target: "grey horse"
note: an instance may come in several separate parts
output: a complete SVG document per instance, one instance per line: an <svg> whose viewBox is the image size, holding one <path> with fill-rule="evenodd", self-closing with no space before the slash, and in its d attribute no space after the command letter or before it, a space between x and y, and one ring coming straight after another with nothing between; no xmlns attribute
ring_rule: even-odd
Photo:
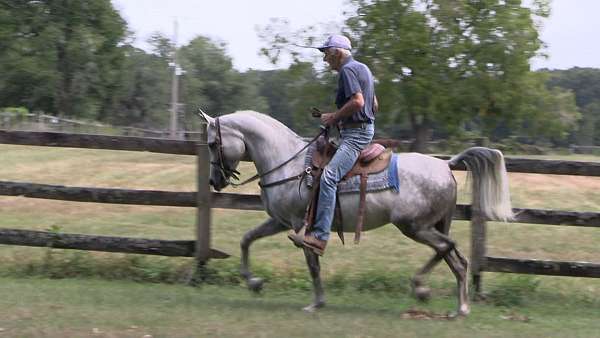
<svg viewBox="0 0 600 338"><path fill-rule="evenodd" d="M368 231L390 223L394 225L406 236L433 249L435 254L415 275L411 281L413 291L418 298L426 298L430 294L424 280L426 274L443 259L455 276L458 289L458 315L466 315L470 312L468 293L467 261L448 235L456 203L457 186L450 168L460 162L466 163L479 196L472 196L479 201L482 212L490 219L507 220L513 217L503 156L499 151L481 147L473 147L447 161L417 153L399 153L397 171L400 184L399 192L387 190L367 194L363 231ZM278 121L266 115L251 111L241 111L215 118L202 114L208 125L208 140L211 157L210 183L217 192L232 183L231 177L236 178L236 168L240 161L253 161L257 170L263 205L270 218L257 227L245 233L241 241L241 273L251 290L261 290L263 282L261 278L252 276L249 265L249 247L255 240L276 234L286 230L302 228L310 191L299 179L304 171L307 141ZM310 250L304 249L304 254L313 283L314 291L314 302L303 309L313 311L325 305L324 289L321 282L319 257ZM353 232L357 214L358 194L344 194L339 197L345 231Z"/></svg>

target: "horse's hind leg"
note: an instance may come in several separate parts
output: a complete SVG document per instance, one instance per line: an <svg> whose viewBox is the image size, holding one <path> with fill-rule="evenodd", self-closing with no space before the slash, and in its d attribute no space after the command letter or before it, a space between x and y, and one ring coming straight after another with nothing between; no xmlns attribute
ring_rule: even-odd
<svg viewBox="0 0 600 338"><path fill-rule="evenodd" d="M416 298L421 301L427 301L430 297L431 289L425 285L425 276L441 261L443 257L437 254L435 254L413 277L411 280L411 287Z"/></svg>
<svg viewBox="0 0 600 338"><path fill-rule="evenodd" d="M435 266L444 258L436 250L436 254L415 274L411 280L411 286L414 294L417 299L423 301L429 300L431 291L430 288L425 285L425 278L428 273L432 271ZM445 217L437 223L436 222L435 228L443 234L448 235L450 224L453 216ZM409 237L417 241L409 230L399 226L397 227ZM453 241L450 245L454 246Z"/></svg>
<svg viewBox="0 0 600 338"><path fill-rule="evenodd" d="M427 273L443 258L446 262L457 279L459 308L458 309L458 314L465 315L469 313L467 282L467 262L462 255L455 247L455 243L447 236L434 227L420 228L412 226L406 227L399 227L405 235L420 243L427 245L434 249L436 255L428 261L428 262L416 275L413 279L413 286L416 286L415 292L420 291L427 292L422 290L418 290L419 287L423 288L422 286L424 275Z"/></svg>
<svg viewBox="0 0 600 338"><path fill-rule="evenodd" d="M458 250L459 249L453 248L444 258L446 262L456 277L457 283L459 301L458 314L461 315L467 315L470 311L468 295L468 286L467 269L468 265L467 261Z"/></svg>
<svg viewBox="0 0 600 338"><path fill-rule="evenodd" d="M284 225L272 218L270 218L259 226L246 232L240 243L242 255L241 256L241 264L240 273L246 280L247 285L250 290L257 292L261 290L263 285L263 280L257 277L253 277L249 267L249 249L251 244L258 239L276 234L287 229Z"/></svg>
<svg viewBox="0 0 600 338"><path fill-rule="evenodd" d="M467 315L470 311L468 303L469 302L468 293L468 279L467 275L468 271L468 261L455 246L453 241L448 237L454 211L453 209L451 212L447 213L446 217L436 224L435 228L453 244L453 249L444 258L455 276L457 280L458 293L459 299L459 308L458 313L462 315ZM452 264L449 260L453 260Z"/></svg>
<svg viewBox="0 0 600 338"><path fill-rule="evenodd" d="M319 257L312 250L305 248L304 252L306 260L313 283L314 296L315 296L313 303L305 307L304 310L308 312L312 312L319 308L325 306L325 302L324 293L320 276L320 268Z"/></svg>

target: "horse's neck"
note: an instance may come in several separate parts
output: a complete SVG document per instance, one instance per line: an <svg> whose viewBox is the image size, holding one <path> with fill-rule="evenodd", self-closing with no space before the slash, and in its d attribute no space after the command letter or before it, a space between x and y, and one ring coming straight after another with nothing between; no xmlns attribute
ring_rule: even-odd
<svg viewBox="0 0 600 338"><path fill-rule="evenodd" d="M265 173L286 161L301 150L307 144L300 137L282 125L276 124L272 125L267 122L259 120L255 120L250 123L243 121L238 122L236 128L244 135L244 139L249 154L256 167L259 174ZM288 168L297 166L297 163L303 163L305 150L303 154L299 154L296 159L286 166ZM288 170L284 169L277 171L282 174L287 173ZM273 172L273 177L280 176Z"/></svg>

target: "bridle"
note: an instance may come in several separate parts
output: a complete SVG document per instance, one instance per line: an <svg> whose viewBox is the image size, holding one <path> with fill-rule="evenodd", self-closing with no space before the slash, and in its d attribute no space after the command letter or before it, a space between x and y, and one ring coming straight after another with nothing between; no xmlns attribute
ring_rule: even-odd
<svg viewBox="0 0 600 338"><path fill-rule="evenodd" d="M220 122L218 116L215 120L216 134L214 143L217 148L217 161L211 161L211 165L212 164L218 167L221 174L225 179L228 184L235 184L229 180L232 177L237 180L239 179L240 172L227 166L224 160L222 138L221 133Z"/></svg>
<svg viewBox="0 0 600 338"><path fill-rule="evenodd" d="M264 177L274 172L289 163L299 155L313 143L323 134L328 130L322 128L319 133L300 150L287 160L275 167L261 174L257 174L250 178L240 183L235 183L230 181L231 176L238 181L240 173L236 170L228 167L224 160L220 121L218 117L215 120L216 133L214 145L217 147L217 157L216 161L211 161L212 164L218 167L221 174L225 179L227 183L234 187L238 187ZM285 183L293 180L300 179L310 173L309 168L298 174L278 181L265 184L259 181L259 186L262 188L270 187Z"/></svg>

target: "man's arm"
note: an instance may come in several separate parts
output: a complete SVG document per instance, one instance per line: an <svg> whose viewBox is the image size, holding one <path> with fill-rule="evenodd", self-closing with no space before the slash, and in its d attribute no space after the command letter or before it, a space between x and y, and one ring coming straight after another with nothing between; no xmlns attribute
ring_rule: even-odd
<svg viewBox="0 0 600 338"><path fill-rule="evenodd" d="M349 100L337 111L332 113L326 113L321 115L321 120L324 125L332 125L345 118L352 116L356 112L360 110L364 107L364 98L361 92L357 92L351 96Z"/></svg>

